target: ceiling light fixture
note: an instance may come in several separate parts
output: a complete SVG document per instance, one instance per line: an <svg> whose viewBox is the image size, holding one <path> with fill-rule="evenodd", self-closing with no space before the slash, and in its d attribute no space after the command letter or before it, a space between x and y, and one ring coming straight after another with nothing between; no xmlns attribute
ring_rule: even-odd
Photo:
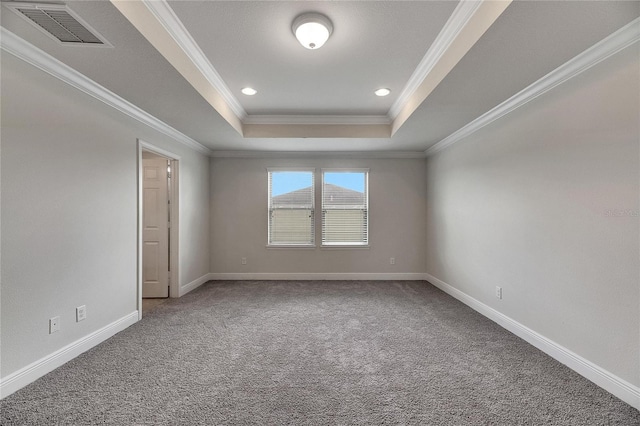
<svg viewBox="0 0 640 426"><path fill-rule="evenodd" d="M305 48L313 50L322 47L328 39L333 30L333 26L328 17L318 13L305 13L300 15L293 21L292 28L294 34L298 40Z"/></svg>
<svg viewBox="0 0 640 426"><path fill-rule="evenodd" d="M251 96L255 95L257 92L258 91L250 87L246 87L241 90L241 91L244 95Z"/></svg>
<svg viewBox="0 0 640 426"><path fill-rule="evenodd" d="M376 96L382 97L386 96L390 94L391 90L387 88L381 88L379 89L378 89L374 92Z"/></svg>

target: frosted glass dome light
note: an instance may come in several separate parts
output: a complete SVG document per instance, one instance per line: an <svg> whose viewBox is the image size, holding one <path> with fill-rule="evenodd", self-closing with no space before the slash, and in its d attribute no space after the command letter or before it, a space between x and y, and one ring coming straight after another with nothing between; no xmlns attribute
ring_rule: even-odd
<svg viewBox="0 0 640 426"><path fill-rule="evenodd" d="M293 32L298 40L305 48L313 50L322 47L328 39L334 29L331 22L326 16L316 13L306 13L298 16L294 21L292 27Z"/></svg>

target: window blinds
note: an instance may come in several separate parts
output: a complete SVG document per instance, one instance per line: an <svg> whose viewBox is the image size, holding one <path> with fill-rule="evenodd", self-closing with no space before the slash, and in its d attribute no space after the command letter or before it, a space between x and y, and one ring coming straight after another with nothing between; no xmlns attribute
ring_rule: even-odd
<svg viewBox="0 0 640 426"><path fill-rule="evenodd" d="M315 240L314 191L314 171L278 171L268 170L268 179L269 209L268 216L268 245L313 245Z"/></svg>
<svg viewBox="0 0 640 426"><path fill-rule="evenodd" d="M368 171L343 171L339 172L323 171L322 198L322 245L368 245Z"/></svg>

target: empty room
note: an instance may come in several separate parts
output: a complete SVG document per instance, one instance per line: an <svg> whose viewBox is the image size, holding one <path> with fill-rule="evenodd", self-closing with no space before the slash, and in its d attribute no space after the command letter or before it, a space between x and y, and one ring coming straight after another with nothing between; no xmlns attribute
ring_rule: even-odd
<svg viewBox="0 0 640 426"><path fill-rule="evenodd" d="M0 1L0 425L215 425L219 424L318 425L640 425L640 1L535 1L523 0L367 1L65 0L29 2Z"/></svg>

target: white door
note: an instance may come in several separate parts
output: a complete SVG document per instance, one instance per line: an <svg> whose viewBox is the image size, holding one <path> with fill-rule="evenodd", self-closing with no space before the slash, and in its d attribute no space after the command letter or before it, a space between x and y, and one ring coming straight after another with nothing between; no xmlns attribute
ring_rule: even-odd
<svg viewBox="0 0 640 426"><path fill-rule="evenodd" d="M169 224L167 159L143 159L143 251L142 255L143 271L143 298L160 298L169 296Z"/></svg>

